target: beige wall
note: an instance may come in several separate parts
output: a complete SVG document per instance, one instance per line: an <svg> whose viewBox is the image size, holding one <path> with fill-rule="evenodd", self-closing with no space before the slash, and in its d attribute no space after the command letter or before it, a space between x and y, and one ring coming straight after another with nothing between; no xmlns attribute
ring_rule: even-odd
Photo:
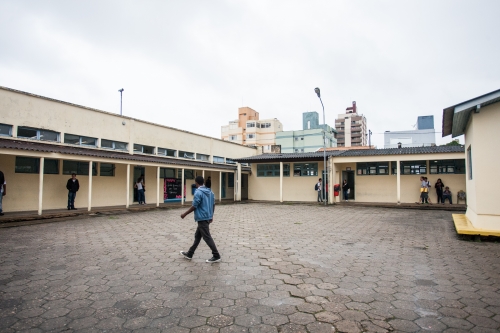
<svg viewBox="0 0 500 333"><path fill-rule="evenodd" d="M333 157L333 172L335 172L334 181L329 185L342 184L342 171L346 171L347 167L354 171L355 183L354 200L360 202L397 202L397 175L356 175L356 162L352 161L344 163L334 162L342 159ZM291 177L283 177L283 201L317 201L317 193L313 190L319 176L293 177L293 171ZM280 201L280 177L257 177L257 163L252 163L252 174L249 178L249 199L257 200ZM425 174L432 186L429 196L434 204L437 200L437 196L433 186L439 177L445 185L450 187L454 205L456 201L456 193L460 190L465 190L465 174L431 174ZM419 200L420 194L420 175L401 175L400 202L405 203L413 203ZM424 160L459 159L465 157L460 152L451 154L438 154L398 156L401 160ZM356 157L360 162L387 161L395 156L370 156L368 157ZM323 165L322 161L318 163L319 175ZM291 170L293 170L293 163L289 163ZM354 158L342 158L347 161ZM333 190L331 186L329 192Z"/></svg>
<svg viewBox="0 0 500 333"><path fill-rule="evenodd" d="M16 92L0 89L0 122L16 126L12 131L15 138L17 134L17 126L25 126L50 130L62 133L60 139L64 143L64 133L118 141L129 143L129 151L133 152L133 143L157 147L166 148L204 154L233 158L256 155L256 150L248 147L185 131L114 114L95 110Z"/></svg>
<svg viewBox="0 0 500 333"><path fill-rule="evenodd" d="M500 230L500 206L498 203L498 188L500 185L500 175L498 172L498 165L500 165L500 155L496 143L498 140L498 124L500 124L500 103L497 103L481 108L480 113L472 113L470 120L465 132L465 145L466 153L469 146L471 147L472 155L472 180L467 176L467 202L468 204L466 216L476 228ZM469 169L467 165L467 173Z"/></svg>

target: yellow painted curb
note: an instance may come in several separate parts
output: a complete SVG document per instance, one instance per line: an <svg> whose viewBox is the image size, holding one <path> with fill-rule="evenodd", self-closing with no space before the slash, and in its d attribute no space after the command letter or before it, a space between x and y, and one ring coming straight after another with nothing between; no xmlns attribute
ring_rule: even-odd
<svg viewBox="0 0 500 333"><path fill-rule="evenodd" d="M493 236L500 237L500 230L496 230L480 229L474 227L464 214L452 214L456 230L458 234L474 235L489 236Z"/></svg>

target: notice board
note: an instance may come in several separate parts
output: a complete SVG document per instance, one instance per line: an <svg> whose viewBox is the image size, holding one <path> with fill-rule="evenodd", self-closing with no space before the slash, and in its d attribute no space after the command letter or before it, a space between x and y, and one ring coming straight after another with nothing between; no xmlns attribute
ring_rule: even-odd
<svg viewBox="0 0 500 333"><path fill-rule="evenodd" d="M166 202L181 201L182 197L182 181L181 179L173 178L165 178L164 181L164 202Z"/></svg>

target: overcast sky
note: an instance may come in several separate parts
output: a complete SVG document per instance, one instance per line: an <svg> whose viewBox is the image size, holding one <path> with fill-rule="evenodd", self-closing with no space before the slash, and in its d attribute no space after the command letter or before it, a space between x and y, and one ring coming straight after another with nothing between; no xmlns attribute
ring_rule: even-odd
<svg viewBox="0 0 500 333"><path fill-rule="evenodd" d="M500 88L500 0L448 0L388 1L366 0L332 1L291 0L175 1L160 0L122 1L26 1L0 0L0 85L102 110L119 113L120 97L118 89L123 88L123 115L220 138L220 127L237 118L238 107L247 106L259 111L261 119L279 118L285 130L302 130L302 112L310 111L322 112L320 102L314 92L315 87L321 88L327 124L334 125L334 121L355 99L360 113L365 115L373 133L372 142L383 149L383 131L412 130L419 115L434 115L437 144L450 142L452 137L441 138L442 109Z"/></svg>

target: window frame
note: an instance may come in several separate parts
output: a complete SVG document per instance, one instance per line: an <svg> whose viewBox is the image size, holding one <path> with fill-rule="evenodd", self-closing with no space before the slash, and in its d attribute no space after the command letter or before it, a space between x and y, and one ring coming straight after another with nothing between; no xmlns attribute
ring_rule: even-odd
<svg viewBox="0 0 500 333"><path fill-rule="evenodd" d="M178 157L181 158L188 159L192 159L192 160L196 159L196 156L194 152L183 151L179 150L178 153ZM191 156L188 155L191 154ZM185 156L186 155L188 156Z"/></svg>
<svg viewBox="0 0 500 333"><path fill-rule="evenodd" d="M401 175L424 175L428 174L427 160L414 160L412 161L400 161L400 167ZM391 164L391 174L396 175L397 173L397 161L392 161ZM405 172L405 167L409 167L410 172L409 173ZM422 167L426 168L425 169L425 172L421 172ZM416 172L417 167L418 165L418 171L420 172Z"/></svg>
<svg viewBox="0 0 500 333"><path fill-rule="evenodd" d="M116 167L114 163L99 163L99 176L108 177L114 177L115 175L115 171ZM111 174L106 174L106 171L103 175L103 165L110 165L111 167Z"/></svg>
<svg viewBox="0 0 500 333"><path fill-rule="evenodd" d="M68 144L81 146L88 147L97 147L98 143L98 138L96 138L85 136L68 133L64 133L64 144ZM79 141L78 143L74 143L66 142L66 136L68 136L69 135L79 139ZM94 145L84 144L82 144L82 142L84 138L88 139L92 139L95 140L94 143L95 141Z"/></svg>
<svg viewBox="0 0 500 333"><path fill-rule="evenodd" d="M134 153L138 153L150 155L155 155L155 147L153 146L149 146L141 144L138 144L134 143L133 149ZM145 152L145 149L143 148L150 148L151 150L151 152ZM141 147L141 149L136 149L139 147Z"/></svg>
<svg viewBox="0 0 500 333"><path fill-rule="evenodd" d="M50 130L43 129L30 127L28 126L18 126L17 129L17 136L18 138L34 140L52 142L60 142L60 132L58 132ZM27 130L36 131L36 137L35 139L32 135L31 137L25 136L20 136L19 133L20 130ZM56 140L46 140L42 139L42 132L52 133L56 135Z"/></svg>
<svg viewBox="0 0 500 333"><path fill-rule="evenodd" d="M319 165L317 162L313 163L309 163L293 163L293 176L296 177L314 177L318 176L319 169Z"/></svg>
<svg viewBox="0 0 500 333"><path fill-rule="evenodd" d="M204 162L209 162L210 160L210 155L198 153L196 153L196 160ZM206 157L206 159L201 158L203 157Z"/></svg>
<svg viewBox="0 0 500 333"><path fill-rule="evenodd" d="M466 174L466 164L465 159L451 159L447 160L429 160L429 174ZM449 172L450 168L453 168L453 172ZM434 173L433 171L434 167L436 169Z"/></svg>
<svg viewBox="0 0 500 333"><path fill-rule="evenodd" d="M280 163L266 163L264 164L257 164L257 177L280 177ZM289 177L290 175L290 163L283 163L283 177Z"/></svg>
<svg viewBox="0 0 500 333"><path fill-rule="evenodd" d="M225 158L223 157L217 156L213 156L213 163L225 163ZM216 159L222 159L222 161L216 161Z"/></svg>
<svg viewBox="0 0 500 333"><path fill-rule="evenodd" d="M115 150L124 151L128 151L128 143L124 142L117 141L113 140L105 139L101 139L100 146L100 148L105 149ZM104 147L103 145L103 141L109 142L111 143L111 147ZM125 145L125 148L118 148L116 147L117 143Z"/></svg>
<svg viewBox="0 0 500 333"><path fill-rule="evenodd" d="M6 127L4 128L8 129L8 134L2 134L0 130L0 135L1 136L8 137L12 137L13 127L13 125L6 124L4 123L0 123L0 129L3 127Z"/></svg>
<svg viewBox="0 0 500 333"><path fill-rule="evenodd" d="M356 165L356 175L361 176L387 175L390 175L389 168L390 166L388 161L385 161L381 162L357 162ZM385 172L381 172L381 170L385 170Z"/></svg>
<svg viewBox="0 0 500 333"><path fill-rule="evenodd" d="M89 162L76 161L70 160L63 160L63 167L62 174L65 175L70 175L73 173L80 176L89 176L89 172L88 168ZM92 176L97 176L97 162L92 162ZM76 163L76 171L74 170L67 170L66 166L67 166L68 163Z"/></svg>
<svg viewBox="0 0 500 333"><path fill-rule="evenodd" d="M159 156L176 157L177 157L177 150L165 148L158 147L157 150L157 155ZM164 150L164 153L160 153L160 150Z"/></svg>

